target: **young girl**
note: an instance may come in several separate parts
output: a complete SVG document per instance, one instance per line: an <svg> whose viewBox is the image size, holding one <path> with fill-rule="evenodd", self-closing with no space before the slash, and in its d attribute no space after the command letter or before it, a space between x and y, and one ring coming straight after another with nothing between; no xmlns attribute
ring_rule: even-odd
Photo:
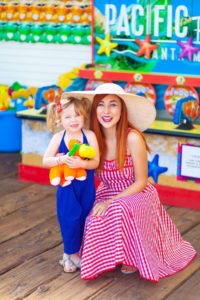
<svg viewBox="0 0 200 300"><path fill-rule="evenodd" d="M58 132L53 136L45 153L43 159L43 165L49 168L61 164L66 164L71 168L83 168L87 170L87 178L83 181L79 181L75 179L68 185L64 187L59 186L57 190L57 214L64 246L64 251L63 258L61 261L65 272L75 272L80 266L80 262L79 251L81 246L85 222L87 216L92 208L95 198L94 169L99 165L99 152L97 140L95 135L91 130L83 129L87 123L90 109L90 101L84 98L80 100L74 97L67 98L64 93L61 98L61 105L56 105L55 103L51 103L48 108L47 119L47 123L50 130L54 131L57 125L61 125L65 129ZM73 156L69 157L67 154L69 150L67 146L70 139L75 139L82 143L86 143L93 147L96 152L95 158L88 160L83 160L77 156Z"/></svg>

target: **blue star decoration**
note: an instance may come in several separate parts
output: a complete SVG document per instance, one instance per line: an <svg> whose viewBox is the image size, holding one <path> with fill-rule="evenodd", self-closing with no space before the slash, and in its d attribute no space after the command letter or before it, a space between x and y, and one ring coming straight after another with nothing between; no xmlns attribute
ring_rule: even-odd
<svg viewBox="0 0 200 300"><path fill-rule="evenodd" d="M153 159L152 161L148 161L148 177L152 177L155 183L159 182L158 181L158 179L159 175L167 171L168 169L167 167L163 167L159 166L159 156L160 155L156 154Z"/></svg>

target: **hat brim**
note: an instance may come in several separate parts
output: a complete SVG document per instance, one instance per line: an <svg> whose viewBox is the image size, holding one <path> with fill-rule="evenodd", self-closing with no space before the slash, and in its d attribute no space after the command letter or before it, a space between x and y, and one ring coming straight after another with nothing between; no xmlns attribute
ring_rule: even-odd
<svg viewBox="0 0 200 300"><path fill-rule="evenodd" d="M116 95L123 99L127 107L128 113L128 119L133 125L134 126L141 131L145 131L152 124L156 117L156 110L154 104L150 101L144 97L129 93L123 92L112 92L108 94ZM64 95L68 97L84 98L88 98L91 102L92 103L95 95L99 94L100 95L107 94L109 93L107 92L100 92L94 90L92 91L78 91L64 92ZM64 98L63 101L61 99L61 103L65 102Z"/></svg>

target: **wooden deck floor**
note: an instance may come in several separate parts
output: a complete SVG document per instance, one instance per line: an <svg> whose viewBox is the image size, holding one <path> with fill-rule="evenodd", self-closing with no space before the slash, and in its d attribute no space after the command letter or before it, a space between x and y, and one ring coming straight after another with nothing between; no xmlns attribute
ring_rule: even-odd
<svg viewBox="0 0 200 300"><path fill-rule="evenodd" d="M82 281L79 276L79 272L72 274L66 274L58 264L58 261L62 254L62 244L56 218L55 207L55 189L49 186L43 186L33 183L21 182L17 180L17 165L20 160L19 154L4 154L0 153L0 185L1 189L0 204L1 223L0 244L0 300L15 300L19 299L30 300L66 300L71 299L76 300L131 299L144 300L148 299L157 300L163 299L172 300L200 300L200 260L199 256L184 270L173 276L162 280L157 284L142 280L137 274L127 276L120 273L119 269L106 273L97 279L89 282ZM186 240L190 241L199 253L200 249L200 211L172 207L168 207L167 210Z"/></svg>

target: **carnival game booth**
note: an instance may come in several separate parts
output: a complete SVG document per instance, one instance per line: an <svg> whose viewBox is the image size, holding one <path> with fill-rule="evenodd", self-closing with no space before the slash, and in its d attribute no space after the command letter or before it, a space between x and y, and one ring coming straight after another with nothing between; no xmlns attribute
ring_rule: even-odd
<svg viewBox="0 0 200 300"><path fill-rule="evenodd" d="M165 1L165 5L160 5L157 0L153 4L149 2L128 0L126 4L122 1L93 1L92 63L79 70L78 78L64 90L91 90L103 82L115 82L122 86L126 91L145 96L156 105L157 119L145 133L149 145L152 151L148 158L148 170L149 180L156 185L162 202L171 205L200 209L200 130L199 115L200 77L199 73L200 51L200 11L197 1L182 1L181 6L179 1ZM48 170L42 168L42 156L50 138L45 122L45 114L28 118L19 114L23 119L23 148L22 163L19 168L19 174L21 179L36 181L42 183L48 183Z"/></svg>
<svg viewBox="0 0 200 300"><path fill-rule="evenodd" d="M1 67L0 78L0 124L1 128L0 137L0 152L18 152L22 150L22 120L16 117L16 112L27 109L33 109L37 89L47 83L55 84L57 77L53 75L62 73L67 72L81 62L86 61L87 56L87 47L91 42L91 10L92 8L90 0L79 0L75 1L67 0L60 1L54 0L49 1L33 0L24 1L16 0L7 1L3 0L0 3L0 63ZM71 80L67 75L59 87L65 88ZM68 59L70 54L70 62Z"/></svg>

